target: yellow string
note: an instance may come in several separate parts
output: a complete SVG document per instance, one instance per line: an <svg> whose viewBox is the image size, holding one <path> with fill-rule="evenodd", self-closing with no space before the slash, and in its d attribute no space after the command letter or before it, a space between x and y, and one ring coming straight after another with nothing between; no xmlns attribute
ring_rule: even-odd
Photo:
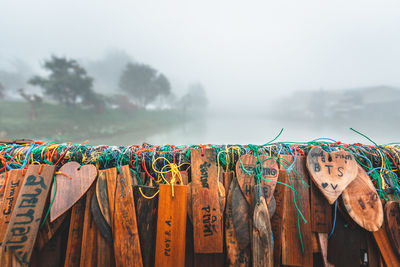
<svg viewBox="0 0 400 267"><path fill-rule="evenodd" d="M159 190L157 190L157 191L153 196L149 197L145 195L142 191L141 187L139 185L139 190L142 196L147 199L153 199L159 192Z"/></svg>
<svg viewBox="0 0 400 267"><path fill-rule="evenodd" d="M167 159L164 157L159 157L153 161L152 166L153 170L168 184L172 186L171 187L172 197L174 197L174 185L177 181L181 184L183 184L182 178L181 174L179 170L182 166L186 164L190 165L190 163L185 162L179 165L172 163ZM154 164L159 160L164 160L168 163L161 168L161 170L157 170ZM167 181L165 177L163 176L167 174L167 173L171 173L172 177L170 182ZM159 182L161 182L161 179L158 179Z"/></svg>

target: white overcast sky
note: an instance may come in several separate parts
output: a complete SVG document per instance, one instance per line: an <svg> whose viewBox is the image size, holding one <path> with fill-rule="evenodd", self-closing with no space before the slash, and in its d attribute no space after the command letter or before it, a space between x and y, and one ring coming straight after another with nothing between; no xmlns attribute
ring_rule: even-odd
<svg viewBox="0 0 400 267"><path fill-rule="evenodd" d="M190 1L186 0L135 1L73 0L0 0L0 64L18 58L27 61L36 67L51 53L81 59L97 59L110 49L124 49L137 60L152 65L167 75L177 88L198 81L204 84L214 105L241 104L264 105L274 97L294 91L320 88L335 89L385 84L400 86L400 1L370 0L292 0L257 1L209 0Z"/></svg>

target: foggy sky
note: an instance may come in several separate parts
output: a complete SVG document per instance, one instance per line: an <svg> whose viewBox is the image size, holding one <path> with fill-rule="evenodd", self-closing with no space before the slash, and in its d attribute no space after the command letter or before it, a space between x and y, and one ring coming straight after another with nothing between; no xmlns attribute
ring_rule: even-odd
<svg viewBox="0 0 400 267"><path fill-rule="evenodd" d="M267 105L276 97L297 90L334 89L378 85L400 86L400 1L340 0L331 1L317 0L313 1L297 0L252 1L214 0L189 1L185 0L135 1L75 0L41 0L33 1L11 0L0 0L0 67L17 58L28 61L37 68L51 53L74 58L94 60L101 57L110 49L121 49L126 51L138 61L150 64L167 75L179 92L191 82L203 82L214 106L258 106Z"/></svg>

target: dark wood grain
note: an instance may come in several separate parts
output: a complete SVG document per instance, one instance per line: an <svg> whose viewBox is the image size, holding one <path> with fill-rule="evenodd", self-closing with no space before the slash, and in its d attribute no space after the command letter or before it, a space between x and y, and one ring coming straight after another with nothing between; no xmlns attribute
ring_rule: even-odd
<svg viewBox="0 0 400 267"><path fill-rule="evenodd" d="M386 228L388 236L392 244L393 250L396 251L398 256L400 256L400 202L390 201L385 204L385 216Z"/></svg>
<svg viewBox="0 0 400 267"><path fill-rule="evenodd" d="M136 215L137 219L140 242L141 249L143 262L143 267L150 267L154 266L155 249L154 251L156 237L157 219L158 195L155 195L159 189L155 187L141 186L134 186L134 198L136 206ZM144 196L150 197L155 196L151 199L145 198ZM141 191L140 193L139 188ZM144 195L143 197L142 192Z"/></svg>
<svg viewBox="0 0 400 267"><path fill-rule="evenodd" d="M318 233L329 233L332 228L332 207L326 199L322 194L316 185L312 181L310 184L311 188L310 189L311 213L311 217L312 231Z"/></svg>
<svg viewBox="0 0 400 267"><path fill-rule="evenodd" d="M80 264L81 250L83 229L84 219L85 208L86 197L83 197L73 206L71 212L69 229L67 245L66 256L64 266L69 267L79 266Z"/></svg>

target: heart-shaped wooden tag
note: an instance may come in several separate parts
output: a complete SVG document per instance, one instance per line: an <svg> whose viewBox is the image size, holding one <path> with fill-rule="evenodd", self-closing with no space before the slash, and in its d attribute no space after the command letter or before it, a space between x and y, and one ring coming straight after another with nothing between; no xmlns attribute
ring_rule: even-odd
<svg viewBox="0 0 400 267"><path fill-rule="evenodd" d="M237 162L236 167L236 173L239 186L249 204L252 203L253 188L255 184L255 169L258 158L254 156L249 154L245 154L240 157L240 161ZM277 162L273 159L265 159L268 157L264 155L260 155L259 157L263 167L262 172L262 177L267 180L270 180L271 182L261 179L260 184L263 193L267 204L271 200L276 186L276 182L279 174L279 170Z"/></svg>
<svg viewBox="0 0 400 267"><path fill-rule="evenodd" d="M321 191L330 204L333 204L347 186L356 178L358 171L358 165L353 156L353 155L346 151L336 151L329 154L319 147L313 147L309 152L307 156L307 167L311 177L314 182Z"/></svg>
<svg viewBox="0 0 400 267"><path fill-rule="evenodd" d="M395 201L390 201L386 203L385 208L385 218L387 234L388 234L389 238L392 243L393 250L395 250L399 256L400 254L400 203Z"/></svg>
<svg viewBox="0 0 400 267"><path fill-rule="evenodd" d="M351 218L358 224L365 229L372 232L379 230L381 228L383 221L383 207L375 188L367 173L358 165L358 173L356 177L345 189L342 194L342 198L344 206Z"/></svg>
<svg viewBox="0 0 400 267"><path fill-rule="evenodd" d="M56 185L53 184L51 192L52 197L56 186L56 194L50 210L50 217L51 223L74 205L87 191L95 180L97 176L97 170L95 166L91 164L80 167L80 164L76 162L68 162L59 169L59 174L56 175Z"/></svg>

